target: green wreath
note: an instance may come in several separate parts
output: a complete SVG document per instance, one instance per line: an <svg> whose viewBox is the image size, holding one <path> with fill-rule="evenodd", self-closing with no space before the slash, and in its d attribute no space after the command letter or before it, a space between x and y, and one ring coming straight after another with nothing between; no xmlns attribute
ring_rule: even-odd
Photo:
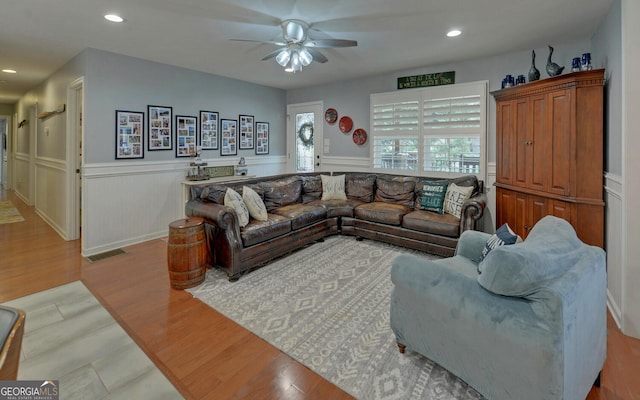
<svg viewBox="0 0 640 400"><path fill-rule="evenodd" d="M297 135L303 146L307 148L311 148L313 145L313 133L314 129L313 124L312 122L307 122L303 124L302 124L299 129L297 133ZM307 130L311 133L307 136L309 137L305 136L305 131L308 131Z"/></svg>

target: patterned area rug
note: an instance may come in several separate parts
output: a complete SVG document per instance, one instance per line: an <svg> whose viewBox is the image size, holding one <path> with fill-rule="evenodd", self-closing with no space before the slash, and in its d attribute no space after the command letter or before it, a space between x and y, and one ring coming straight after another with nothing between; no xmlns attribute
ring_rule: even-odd
<svg viewBox="0 0 640 400"><path fill-rule="evenodd" d="M16 208L10 200L2 200L0 203L0 224L4 224L24 221L24 219Z"/></svg>
<svg viewBox="0 0 640 400"><path fill-rule="evenodd" d="M322 243L316 243L244 276L234 283L228 282L225 273L217 269L208 271L205 282L188 292L267 341L358 399L482 399L480 395L464 382L428 359L409 350L403 355L398 351L389 321L390 294L393 286L389 276L393 259L401 253L413 253L426 258L435 258L423 253L373 241L357 242L354 237L337 236L328 238Z"/></svg>

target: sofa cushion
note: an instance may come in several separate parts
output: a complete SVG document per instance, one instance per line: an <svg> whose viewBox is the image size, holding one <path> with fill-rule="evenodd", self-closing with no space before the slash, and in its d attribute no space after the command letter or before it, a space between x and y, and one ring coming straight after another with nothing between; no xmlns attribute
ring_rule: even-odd
<svg viewBox="0 0 640 400"><path fill-rule="evenodd" d="M448 184L446 181L438 182L425 181L423 184L422 193L420 200L419 210L423 210L436 212L439 214L444 214L444 201L447 190ZM416 198L416 203L419 201Z"/></svg>
<svg viewBox="0 0 640 400"><path fill-rule="evenodd" d="M327 210L323 207L319 205L303 204L298 203L278 208L279 209L274 210L274 214L284 216L291 219L291 229L294 230L310 225L318 221L326 219L327 215Z"/></svg>
<svg viewBox="0 0 640 400"><path fill-rule="evenodd" d="M496 231L487 241L482 251L482 254L480 260L481 261L493 250L498 247L504 245L510 245L515 243L522 242L522 238L515 234L506 222L499 228Z"/></svg>
<svg viewBox="0 0 640 400"><path fill-rule="evenodd" d="M416 210L406 214L403 218L402 222L402 226L408 229L414 230L422 232L440 235L457 238L459 236L460 228L460 220L454 216L447 214L439 214L434 212L422 210Z"/></svg>
<svg viewBox="0 0 640 400"><path fill-rule="evenodd" d="M260 182L260 185L264 192L264 202L268 212L270 213L274 210L280 207L295 203L301 202L302 182L299 176L293 176L273 181Z"/></svg>
<svg viewBox="0 0 640 400"><path fill-rule="evenodd" d="M346 199L345 188L345 175L330 176L326 175L321 175L322 185L322 200L334 200L332 199L342 200Z"/></svg>
<svg viewBox="0 0 640 400"><path fill-rule="evenodd" d="M224 205L232 208L237 214L240 227L243 227L247 225L249 221L249 213L246 207L240 194L239 194L234 190L228 187L224 199Z"/></svg>
<svg viewBox="0 0 640 400"><path fill-rule="evenodd" d="M354 209L358 206L364 202L352 199L347 199L345 200L320 200L314 201L308 204L323 206L327 211L327 218L340 217L354 217Z"/></svg>
<svg viewBox="0 0 640 400"><path fill-rule="evenodd" d="M411 208L405 205L375 201L375 202L362 204L356 207L354 211L354 217L373 222L377 222L386 224L399 226L402 222L403 216L412 211Z"/></svg>
<svg viewBox="0 0 640 400"><path fill-rule="evenodd" d="M480 274L477 279L481 286L494 293L507 296L525 297L533 294L561 276L574 265L590 247L579 240L573 228L567 221L551 216L546 216L535 224L524 243L512 246L501 246L491 251L479 265Z"/></svg>
<svg viewBox="0 0 640 400"><path fill-rule="evenodd" d="M448 213L455 216L459 219L461 217L462 209L464 202L470 197L474 187L463 187L459 186L454 183L450 183L447 189L444 204L444 212Z"/></svg>
<svg viewBox="0 0 640 400"><path fill-rule="evenodd" d="M320 176L316 175L310 176L306 176L301 176L302 182L302 203L308 203L315 200L319 200L322 196L322 181Z"/></svg>
<svg viewBox="0 0 640 400"><path fill-rule="evenodd" d="M381 202L399 204L411 208L413 207L414 197L415 179L411 180L403 180L402 178L395 180L389 180L380 178L376 180L376 191L374 199L375 202Z"/></svg>
<svg viewBox="0 0 640 400"><path fill-rule="evenodd" d="M204 188L201 192L200 197L201 199L210 201L219 204L224 204L224 199L228 186L224 185L215 184L213 185L209 185Z"/></svg>
<svg viewBox="0 0 640 400"><path fill-rule="evenodd" d="M358 200L367 203L372 201L375 193L375 189L376 175L359 173L346 174L345 183L345 191L348 199Z"/></svg>
<svg viewBox="0 0 640 400"><path fill-rule="evenodd" d="M243 244L246 247L254 245L265 241L285 234L291 231L291 220L283 216L269 213L267 221L260 221L253 219L240 231Z"/></svg>
<svg viewBox="0 0 640 400"><path fill-rule="evenodd" d="M251 217L261 221L265 221L268 219L266 207L261 197L254 190L247 186L243 186L243 190L242 197L244 203Z"/></svg>

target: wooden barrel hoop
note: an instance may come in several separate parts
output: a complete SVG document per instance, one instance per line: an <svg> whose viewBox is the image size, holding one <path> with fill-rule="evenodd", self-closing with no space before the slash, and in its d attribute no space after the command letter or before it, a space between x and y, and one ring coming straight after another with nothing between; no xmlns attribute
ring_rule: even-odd
<svg viewBox="0 0 640 400"><path fill-rule="evenodd" d="M186 289L199 285L204 281L207 264L207 252L203 218L191 217L172 222L169 226L169 232L167 252L169 275L171 286L176 289Z"/></svg>

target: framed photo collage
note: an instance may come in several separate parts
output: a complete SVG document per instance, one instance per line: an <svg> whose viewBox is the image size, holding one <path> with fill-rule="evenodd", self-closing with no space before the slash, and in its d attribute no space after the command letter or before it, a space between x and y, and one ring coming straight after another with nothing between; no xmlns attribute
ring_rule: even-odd
<svg viewBox="0 0 640 400"><path fill-rule="evenodd" d="M198 146L203 150L218 150L221 156L237 155L239 150L255 149L255 155L269 154L269 122L256 122L253 115L239 114L237 119L220 118L219 113L214 111L201 110L198 115L174 115L172 106L147 105L146 119L145 113L140 111L116 110L115 134L116 138L115 159L129 159L144 158L145 144L146 140L147 151L154 151L175 150L175 158L196 156Z"/></svg>

